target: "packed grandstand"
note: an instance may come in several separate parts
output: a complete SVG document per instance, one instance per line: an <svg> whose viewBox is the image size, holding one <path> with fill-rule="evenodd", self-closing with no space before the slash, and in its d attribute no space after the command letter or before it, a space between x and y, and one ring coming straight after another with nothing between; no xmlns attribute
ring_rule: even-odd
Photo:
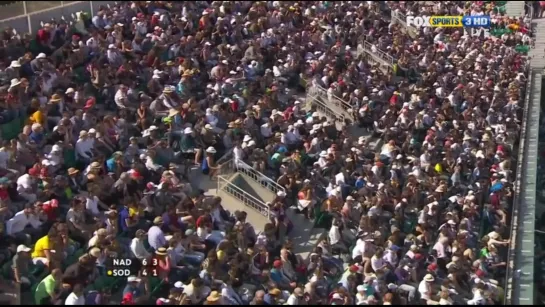
<svg viewBox="0 0 545 307"><path fill-rule="evenodd" d="M532 35L528 16L507 16L501 1L182 1L124 1L105 5L93 14L78 14L76 20L48 20L32 35L4 28L0 64L0 218L0 264L1 268L0 301L10 304L62 305L135 304L180 305L391 305L396 304L447 305L503 305L516 165ZM250 170L261 177L257 180L275 195L261 206L235 210L225 198L208 194L201 184L226 180L228 174ZM460 28L409 28L399 16L491 16L490 37L469 35ZM300 253L294 235L301 226L293 216L323 233L308 253ZM251 214L266 216L264 223L252 223ZM246 206L249 202L238 197L236 201Z"/></svg>

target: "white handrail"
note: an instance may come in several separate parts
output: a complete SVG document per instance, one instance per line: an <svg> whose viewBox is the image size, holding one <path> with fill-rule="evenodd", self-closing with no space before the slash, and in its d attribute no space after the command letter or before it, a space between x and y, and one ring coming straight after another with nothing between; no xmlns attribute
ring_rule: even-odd
<svg viewBox="0 0 545 307"><path fill-rule="evenodd" d="M314 90L316 93L321 92L324 96L328 98L328 102L338 106L339 107L344 111L349 112L350 115L352 111L352 106L347 102L337 96L333 94L329 94L327 90L314 82L312 83L310 91L311 95Z"/></svg>
<svg viewBox="0 0 545 307"><path fill-rule="evenodd" d="M346 116L333 109L324 102L326 101L322 101L320 96L309 94L307 92L306 101L307 107L314 107L319 111L321 112L330 119L340 123L344 124Z"/></svg>
<svg viewBox="0 0 545 307"><path fill-rule="evenodd" d="M285 192L285 188L278 184L272 179L268 177L262 173L256 170L252 167L243 161L239 160L234 163L236 163L237 171L251 178L251 179L264 186L276 195L279 192Z"/></svg>
<svg viewBox="0 0 545 307"><path fill-rule="evenodd" d="M221 191L228 193L239 200L245 205L257 211L261 214L270 219L270 209L268 205L262 201L256 198L240 188L235 185L226 178L218 175L218 192Z"/></svg>
<svg viewBox="0 0 545 307"><path fill-rule="evenodd" d="M372 50L373 44L367 41L363 41L363 47L364 51L368 53L368 55L373 56L371 57L377 58L384 62L388 65L392 66L394 63L394 58L391 56L380 50L379 51L378 47L374 48L377 49L376 52Z"/></svg>

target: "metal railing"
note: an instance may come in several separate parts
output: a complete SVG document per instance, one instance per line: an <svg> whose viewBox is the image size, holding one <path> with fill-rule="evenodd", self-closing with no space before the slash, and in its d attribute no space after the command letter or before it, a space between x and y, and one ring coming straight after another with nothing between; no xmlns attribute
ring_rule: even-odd
<svg viewBox="0 0 545 307"><path fill-rule="evenodd" d="M223 191L231 195L241 201L245 205L257 211L264 216L268 218L270 217L270 209L268 205L262 201L256 198L245 191L238 187L227 179L221 176L218 176L218 191Z"/></svg>
<svg viewBox="0 0 545 307"><path fill-rule="evenodd" d="M232 149L227 152L217 161L218 169L218 176L222 176L228 179L229 179L232 174L236 171L233 164L233 151Z"/></svg>
<svg viewBox="0 0 545 307"><path fill-rule="evenodd" d="M307 94L314 95L314 96L319 95L325 96L329 100L327 100L329 104L345 112L348 112L348 114L352 114L352 106L347 102L341 98L333 94L328 93L328 91L324 88L316 84L312 84L310 88L307 90Z"/></svg>
<svg viewBox="0 0 545 307"><path fill-rule="evenodd" d="M272 179L268 177L262 173L256 170L252 167L246 163L242 161L236 161L235 163L237 171L247 176L264 187L272 192L276 196L278 192L285 192L285 188L278 184Z"/></svg>
<svg viewBox="0 0 545 307"><path fill-rule="evenodd" d="M369 64L374 65L379 65L380 69L386 74L389 74L393 70L395 61L393 57L378 49L378 46L375 51L372 50L373 44L365 40L360 40L357 51L358 55L363 55Z"/></svg>
<svg viewBox="0 0 545 307"><path fill-rule="evenodd" d="M408 35L413 39L417 37L419 32L419 30L415 27L411 25L410 27L406 22L406 15L395 10L391 10L391 20L397 24L399 24L403 30L405 30Z"/></svg>
<svg viewBox="0 0 545 307"><path fill-rule="evenodd" d="M512 303L513 283L515 278L516 254L518 246L517 245L517 236L519 228L519 220L521 200L520 198L521 190L524 188L522 184L523 176L525 175L524 166L527 162L527 146L529 142L527 133L528 127L528 120L529 109L532 104L532 96L531 94L533 90L532 86L534 82L541 82L541 80L533 81L533 72L529 64L528 75L524 98L524 106L521 129L519 139L521 140L518 151L516 171L516 178L514 188L514 197L512 207L512 212L509 237L510 243L506 261L507 265L505 282L504 287L504 305L511 305Z"/></svg>
<svg viewBox="0 0 545 307"><path fill-rule="evenodd" d="M115 5L116 1L61 1L39 2L21 1L9 5L8 8L3 8L4 14L0 14L0 29L11 27L21 34L34 33L42 27L42 23L51 22L52 18L58 21L63 20L67 22L76 21L75 14L82 11L88 13L92 16L98 11L100 6Z"/></svg>
<svg viewBox="0 0 545 307"><path fill-rule="evenodd" d="M313 108L325 115L328 118L334 121L339 123L344 124L345 120L345 115L333 109L327 105L327 101L325 97L321 96L314 96L307 94L306 97L306 105L307 109Z"/></svg>

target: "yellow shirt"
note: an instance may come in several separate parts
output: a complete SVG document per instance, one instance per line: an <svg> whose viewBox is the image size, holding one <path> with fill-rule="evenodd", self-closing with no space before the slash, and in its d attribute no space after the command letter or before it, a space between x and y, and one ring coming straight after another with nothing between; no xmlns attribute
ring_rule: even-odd
<svg viewBox="0 0 545 307"><path fill-rule="evenodd" d="M45 121L45 117L43 113L39 110L35 112L29 117L29 123L31 124L38 123L43 125Z"/></svg>
<svg viewBox="0 0 545 307"><path fill-rule="evenodd" d="M47 250L51 249L51 247L49 239L47 235L38 240L34 246L34 250L31 255L32 258L42 258L46 257L44 251Z"/></svg>
<svg viewBox="0 0 545 307"><path fill-rule="evenodd" d="M130 218L137 217L140 215L141 211L141 209L139 208L129 208L129 216Z"/></svg>

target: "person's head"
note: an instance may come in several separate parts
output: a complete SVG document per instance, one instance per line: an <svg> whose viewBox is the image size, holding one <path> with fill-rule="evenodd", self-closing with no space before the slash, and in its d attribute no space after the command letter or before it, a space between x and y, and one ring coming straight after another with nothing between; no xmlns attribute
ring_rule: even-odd
<svg viewBox="0 0 545 307"><path fill-rule="evenodd" d="M30 204L26 204L24 209L24 213L28 215L32 215L35 214L35 209L34 205L29 203Z"/></svg>
<svg viewBox="0 0 545 307"><path fill-rule="evenodd" d="M22 244L18 246L17 247L16 251L18 255L25 257L28 257L31 250L32 249Z"/></svg>
<svg viewBox="0 0 545 307"><path fill-rule="evenodd" d="M137 238L141 240L145 239L147 234L145 230L140 229L136 231L135 236Z"/></svg>

